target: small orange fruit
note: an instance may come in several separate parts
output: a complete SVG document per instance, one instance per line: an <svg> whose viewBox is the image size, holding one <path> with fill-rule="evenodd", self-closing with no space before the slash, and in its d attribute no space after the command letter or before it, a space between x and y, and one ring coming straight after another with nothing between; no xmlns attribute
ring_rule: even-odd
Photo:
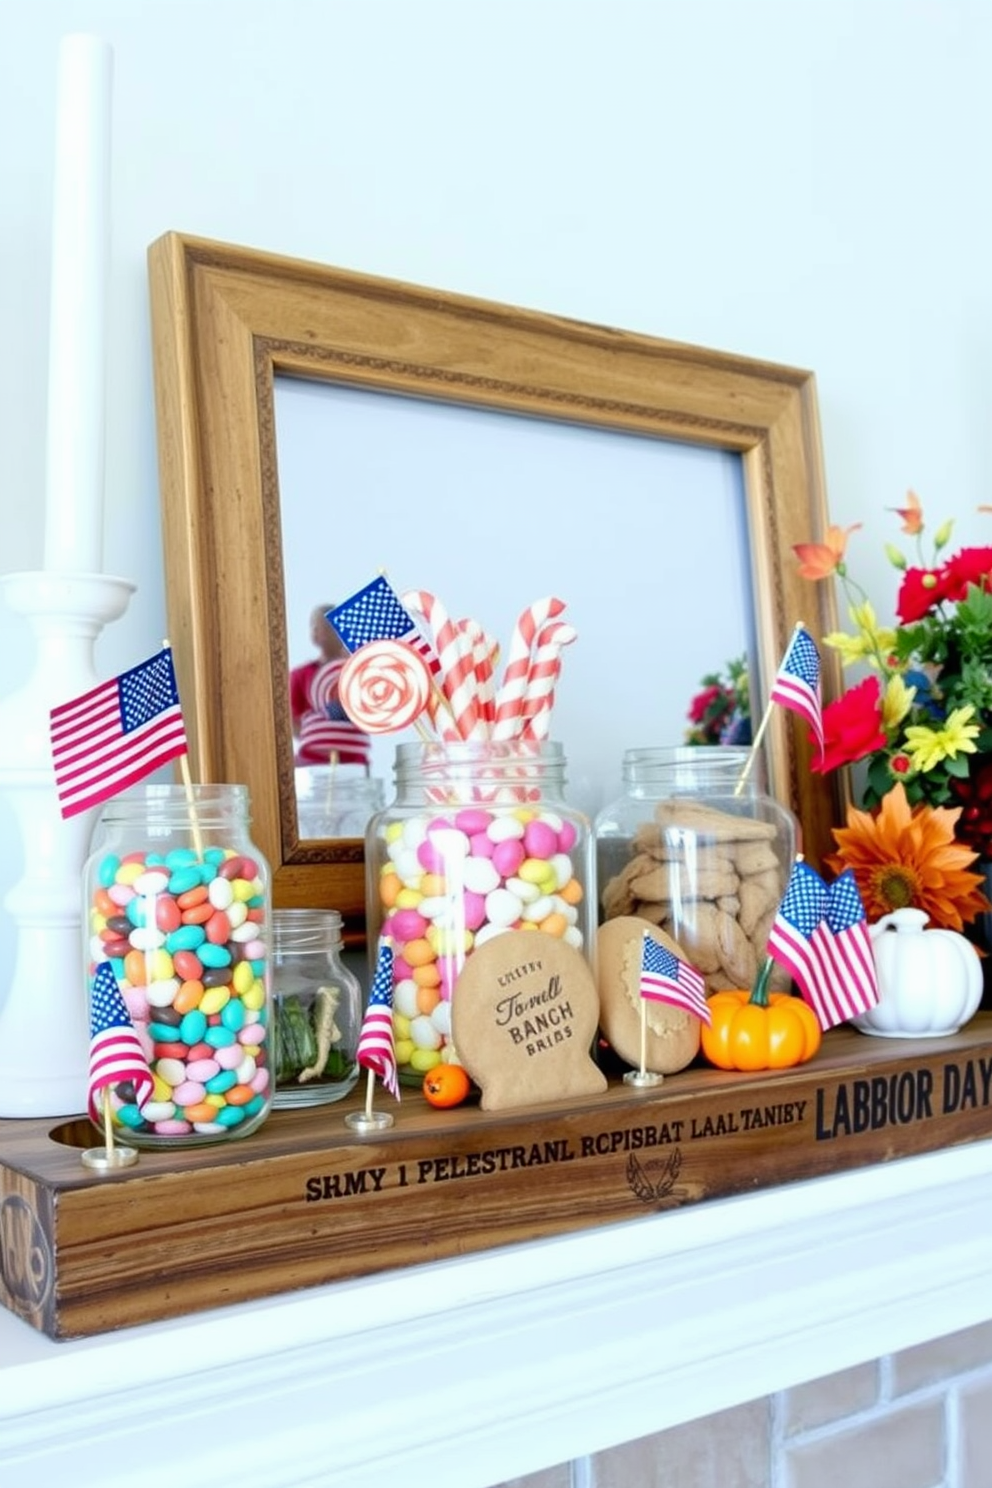
<svg viewBox="0 0 992 1488"><path fill-rule="evenodd" d="M423 1083L423 1094L431 1105L438 1108L450 1108L461 1104L469 1094L471 1087L471 1082L468 1075L461 1065L450 1063L439 1063L426 1074Z"/></svg>

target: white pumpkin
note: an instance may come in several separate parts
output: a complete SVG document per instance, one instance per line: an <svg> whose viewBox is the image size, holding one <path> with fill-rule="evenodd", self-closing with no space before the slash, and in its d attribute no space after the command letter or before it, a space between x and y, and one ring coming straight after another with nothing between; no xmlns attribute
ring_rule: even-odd
<svg viewBox="0 0 992 1488"><path fill-rule="evenodd" d="M933 1037L953 1034L978 1011L983 989L982 963L976 950L960 932L937 928L925 929L929 916L919 909L905 908L889 913L869 928L881 999L875 1007L851 1020L854 1027L867 1034L894 1037Z"/></svg>

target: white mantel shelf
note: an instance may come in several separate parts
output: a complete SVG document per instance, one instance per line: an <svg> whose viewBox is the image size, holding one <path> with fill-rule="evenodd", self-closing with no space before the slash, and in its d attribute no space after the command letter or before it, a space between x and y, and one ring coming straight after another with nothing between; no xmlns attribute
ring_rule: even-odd
<svg viewBox="0 0 992 1488"><path fill-rule="evenodd" d="M444 1488L482 1488L690 1420L992 1318L992 1141L985 1141L585 1232L374 1276L73 1342L54 1343L9 1313L0 1312L0 1458L5 1483L72 1483L74 1488L198 1488L236 1482L240 1488L395 1488L398 1482Z"/></svg>

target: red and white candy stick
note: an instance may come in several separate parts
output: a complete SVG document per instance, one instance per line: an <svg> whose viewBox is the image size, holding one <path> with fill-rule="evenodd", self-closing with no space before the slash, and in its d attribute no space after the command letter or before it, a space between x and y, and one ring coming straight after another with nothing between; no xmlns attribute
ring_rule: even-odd
<svg viewBox="0 0 992 1488"><path fill-rule="evenodd" d="M539 630L548 620L560 615L565 608L564 602L554 597L547 597L530 605L518 618L510 643L503 679L497 695L492 734L493 740L507 740L518 736L522 722L522 709L531 663L531 652Z"/></svg>
<svg viewBox="0 0 992 1488"><path fill-rule="evenodd" d="M499 657L499 643L476 622L467 622L472 628L472 640L479 701L479 710L482 736L487 737L495 716L495 672Z"/></svg>
<svg viewBox="0 0 992 1488"><path fill-rule="evenodd" d="M465 683L471 667L471 653L470 648L457 623L452 621L443 603L429 591L413 590L404 594L402 602L430 637L438 662L435 681L452 715L453 730L441 724L435 709L434 721L439 733L446 738L466 738L465 729L471 727L473 720L468 716L470 707L470 692Z"/></svg>
<svg viewBox="0 0 992 1488"><path fill-rule="evenodd" d="M521 738L535 740L548 738L555 691L560 676L563 648L577 640L577 631L564 621L550 621L537 632L536 645L522 706Z"/></svg>
<svg viewBox="0 0 992 1488"><path fill-rule="evenodd" d="M432 687L431 673L422 655L409 644L400 640L382 639L369 642L350 655L342 669L339 685L340 702L348 717L362 730L371 734L399 731L415 723L427 707Z"/></svg>

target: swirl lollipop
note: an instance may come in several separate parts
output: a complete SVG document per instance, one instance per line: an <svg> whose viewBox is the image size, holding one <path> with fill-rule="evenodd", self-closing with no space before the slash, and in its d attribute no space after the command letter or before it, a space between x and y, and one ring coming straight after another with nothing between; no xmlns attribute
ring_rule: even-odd
<svg viewBox="0 0 992 1488"><path fill-rule="evenodd" d="M361 730L372 734L399 731L414 723L427 708L432 686L430 670L422 656L406 642L389 639L372 640L359 648L345 662L339 681L339 699L348 716Z"/></svg>

